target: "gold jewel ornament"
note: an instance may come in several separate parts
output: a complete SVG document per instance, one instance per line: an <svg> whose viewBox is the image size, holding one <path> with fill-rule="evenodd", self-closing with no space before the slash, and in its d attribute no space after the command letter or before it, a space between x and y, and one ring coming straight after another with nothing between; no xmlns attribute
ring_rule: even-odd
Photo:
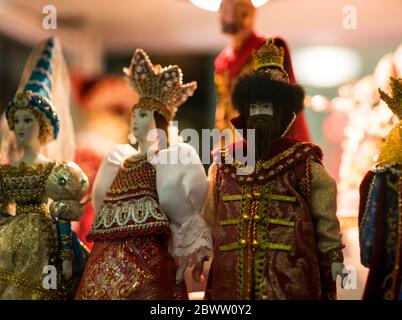
<svg viewBox="0 0 402 320"><path fill-rule="evenodd" d="M141 49L136 49L129 67L123 69L131 86L140 97L139 102L132 108L142 108L160 113L168 122L172 120L179 106L183 104L189 96L192 96L197 86L195 80L189 83L183 84L183 75L181 70L177 65L164 67L163 68L159 65L153 65L145 51Z"/></svg>
<svg viewBox="0 0 402 320"><path fill-rule="evenodd" d="M391 110L398 118L400 120L402 120L402 78L397 79L392 77L390 77L390 83L391 93L392 97L390 96L380 89L378 89L380 96L383 101L387 103L388 106Z"/></svg>
<svg viewBox="0 0 402 320"><path fill-rule="evenodd" d="M402 78L396 79L391 77L390 80L391 95L387 94L379 88L379 93L381 98L388 106L391 110L397 117L400 121L390 132L386 138L385 142L380 148L380 153L378 159L378 163L395 164L402 164L402 157L401 153L402 147L402 126L401 122L402 118Z"/></svg>
<svg viewBox="0 0 402 320"><path fill-rule="evenodd" d="M254 51L253 55L253 59L254 69L257 71L264 71L270 74L274 81L275 80L289 82L289 77L284 67L284 48L276 46L274 40L271 38L269 38L264 45L259 48L259 49Z"/></svg>

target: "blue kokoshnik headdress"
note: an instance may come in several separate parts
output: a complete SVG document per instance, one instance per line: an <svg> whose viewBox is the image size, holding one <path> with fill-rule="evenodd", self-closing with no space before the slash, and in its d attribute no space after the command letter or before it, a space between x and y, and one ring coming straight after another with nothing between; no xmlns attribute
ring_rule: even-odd
<svg viewBox="0 0 402 320"><path fill-rule="evenodd" d="M40 111L44 118L47 125L52 133L46 140L56 139L59 131L59 120L55 107L52 102L52 85L54 78L55 70L55 61L57 42L55 38L50 38L36 46L30 55L24 69L19 87L15 96L6 109L6 116L10 129L13 129L13 121L12 116L14 108Z"/></svg>

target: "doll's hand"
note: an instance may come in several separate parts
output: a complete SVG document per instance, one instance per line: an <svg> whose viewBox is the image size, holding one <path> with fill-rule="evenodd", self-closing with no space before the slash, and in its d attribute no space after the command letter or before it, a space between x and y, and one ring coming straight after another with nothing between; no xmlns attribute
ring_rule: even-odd
<svg viewBox="0 0 402 320"><path fill-rule="evenodd" d="M192 271L192 276L193 280L197 282L201 282L204 280L203 271L204 267L204 263L209 260L208 257L204 257L201 261L195 264Z"/></svg>
<svg viewBox="0 0 402 320"><path fill-rule="evenodd" d="M176 275L176 284L177 284L183 281L184 275L184 273L187 267L189 258L190 257L186 256L184 257L183 257L182 261L177 270Z"/></svg>
<svg viewBox="0 0 402 320"><path fill-rule="evenodd" d="M69 280L72 276L73 267L72 264L72 260L68 259L66 260L64 260L62 264L62 273L65 280Z"/></svg>
<svg viewBox="0 0 402 320"><path fill-rule="evenodd" d="M346 273L344 272L345 268L343 263L339 262L333 262L331 266L332 277L335 282L338 275L343 279L341 281L342 287L343 289L343 282L344 278L348 275L347 271Z"/></svg>
<svg viewBox="0 0 402 320"><path fill-rule="evenodd" d="M75 200L61 200L59 201L55 201L51 203L50 208L50 212L53 217L61 218L64 219L72 221L77 221L79 220L83 213L83 207L81 203L79 201Z"/></svg>

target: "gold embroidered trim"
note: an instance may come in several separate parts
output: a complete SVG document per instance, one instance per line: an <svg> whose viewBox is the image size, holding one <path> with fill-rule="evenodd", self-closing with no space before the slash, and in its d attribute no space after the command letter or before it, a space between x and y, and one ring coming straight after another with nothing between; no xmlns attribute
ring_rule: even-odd
<svg viewBox="0 0 402 320"><path fill-rule="evenodd" d="M266 282L267 280L265 276L266 270L266 265L267 261L266 252L262 250L255 250L254 257L254 291L255 299L263 299L266 291ZM268 218L268 209L269 201L268 197L263 196L260 202L259 209L260 214L262 217L262 223L258 223L256 227L257 231L256 237L254 245L256 249L257 249L259 243L265 243L269 241L268 230L266 222L266 218ZM263 185L261 191L263 195L266 195L270 194L272 187L272 183L268 183Z"/></svg>
<svg viewBox="0 0 402 320"><path fill-rule="evenodd" d="M261 244L260 248L264 250L276 250L291 251L293 246L289 245L274 243L264 243L262 244Z"/></svg>
<svg viewBox="0 0 402 320"><path fill-rule="evenodd" d="M278 250L291 251L293 246L289 245L276 243L263 243L259 244L257 241L253 241L252 246L263 250ZM229 243L219 246L219 250L222 251L227 251L236 250L242 248L243 248L249 243L243 239L243 243L242 241Z"/></svg>
<svg viewBox="0 0 402 320"><path fill-rule="evenodd" d="M400 181L392 182L389 175L387 173L386 178L386 182L388 186L396 192L398 193L399 185L398 186L399 182Z"/></svg>
<svg viewBox="0 0 402 320"><path fill-rule="evenodd" d="M277 195L273 194L268 194L269 201L270 200L279 201L292 202L296 202L296 197L294 196Z"/></svg>
<svg viewBox="0 0 402 320"><path fill-rule="evenodd" d="M102 231L106 229L121 231L126 229L129 230L136 230L141 229L141 226L145 226L152 222L148 219L153 219L153 223L159 222L168 225L169 223L164 211L160 208L155 199L151 197L145 197L140 199L115 203L105 203L95 217L91 231L96 232L97 229Z"/></svg>
<svg viewBox="0 0 402 320"><path fill-rule="evenodd" d="M222 251L229 251L239 249L241 246L239 242L233 242L231 243L230 243L219 246L219 250Z"/></svg>
<svg viewBox="0 0 402 320"><path fill-rule="evenodd" d="M111 187L108 189L108 193L113 194L118 194L125 193L132 190L143 189L151 189L153 186L151 184L147 183L139 183L137 184L129 185L123 188L115 188Z"/></svg>
<svg viewBox="0 0 402 320"><path fill-rule="evenodd" d="M242 200L243 195L222 195L222 201L238 201Z"/></svg>
<svg viewBox="0 0 402 320"><path fill-rule="evenodd" d="M269 223L271 224L287 226L292 227L296 226L294 221L291 221L280 219L266 218L265 220Z"/></svg>
<svg viewBox="0 0 402 320"><path fill-rule="evenodd" d="M2 175L22 176L41 175L45 169L48 171L52 169L56 162L57 161L50 161L50 162L35 164L37 165L30 164L24 163L26 162L21 162L17 165L7 164L1 166L2 171Z"/></svg>
<svg viewBox="0 0 402 320"><path fill-rule="evenodd" d="M138 224L134 225L130 225L118 227L113 227L105 229L91 229L89 233L90 236L99 235L103 235L120 232L126 232L142 230L146 230L152 228L169 227L169 223L166 221L162 221L160 222L149 222L145 224L140 225Z"/></svg>
<svg viewBox="0 0 402 320"><path fill-rule="evenodd" d="M238 233L240 238L240 242L242 246L240 251L238 260L237 265L238 283L237 288L237 292L239 299L245 299L246 283L247 277L246 279L247 271L246 265L247 263L247 252L246 241L244 240L247 236L247 228L248 222L246 219L242 219L241 223L238 224ZM245 185L242 189L242 197L243 199L241 203L241 217L248 215L250 209L251 203L251 199L246 197L246 194L249 194L251 191L251 185Z"/></svg>
<svg viewBox="0 0 402 320"><path fill-rule="evenodd" d="M372 195L375 183L377 178L375 174L370 183L364 208L363 216L362 216L359 228L359 233L360 235L363 233L363 229L367 219L370 200L372 197Z"/></svg>
<svg viewBox="0 0 402 320"><path fill-rule="evenodd" d="M281 153L274 157L269 160L259 160L257 163L257 172L261 169L268 169L280 161L284 159L294 153L297 149L303 145L303 143L299 142L300 143L296 143L293 147L289 148ZM304 150L304 151L308 151L310 148L308 145Z"/></svg>
<svg viewBox="0 0 402 320"><path fill-rule="evenodd" d="M272 201L279 201L292 202L296 202L296 197L294 196L290 196L271 194L267 194L263 197L267 198L267 200ZM222 201L238 201L242 200L243 195L222 195ZM248 193L247 192L246 197L251 198L249 199L254 198L258 199L261 198L261 194L257 192L252 193L254 194Z"/></svg>
<svg viewBox="0 0 402 320"><path fill-rule="evenodd" d="M255 173L257 174L262 169L269 169L279 162L285 159L297 151L295 158L291 158L286 161L287 165L289 165L302 156L302 154L307 152L313 148L306 143L302 142L298 142L292 147L291 147L274 157L269 160L261 160L257 161ZM238 161L231 156L228 149L224 148L221 152L221 156L225 157L225 163L234 167L238 169L240 168L251 174L254 172L254 168ZM282 165L279 165L277 169L281 170L286 167L286 164ZM276 173L272 171L268 173L268 176L272 176ZM257 179L262 180L265 178L262 176L258 176ZM244 182L244 177L240 177L239 180ZM233 173L232 177L237 177ZM250 176L248 179L252 179Z"/></svg>
<svg viewBox="0 0 402 320"><path fill-rule="evenodd" d="M401 271L400 270L402 258L401 254L402 232L402 197L401 193L402 189L402 177L399 177L398 182L398 191L397 189L398 195L398 223L396 235L397 239L397 244L394 269L392 272L392 278L393 280L391 293L391 297L394 301L395 295L398 296L401 281L399 276Z"/></svg>
<svg viewBox="0 0 402 320"><path fill-rule="evenodd" d="M1 186L1 190L7 197L16 201L17 203L22 202L29 202L30 200L39 198L44 193L45 183L47 179L57 162L57 160L45 163L41 163L34 165L26 164L25 162L21 162L17 167L10 164L2 165L0 166ZM20 190L23 187L26 192L22 194ZM16 185L16 187L10 187L10 181L12 185Z"/></svg>

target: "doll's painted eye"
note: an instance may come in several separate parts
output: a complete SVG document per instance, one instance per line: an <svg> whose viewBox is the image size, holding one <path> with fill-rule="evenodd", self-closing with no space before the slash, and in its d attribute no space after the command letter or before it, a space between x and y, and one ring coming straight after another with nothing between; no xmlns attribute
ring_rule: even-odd
<svg viewBox="0 0 402 320"><path fill-rule="evenodd" d="M81 187L85 187L86 185L86 181L85 180L81 180Z"/></svg>
<svg viewBox="0 0 402 320"><path fill-rule="evenodd" d="M67 179L63 177L60 177L58 180L59 187L60 186L65 186L67 183Z"/></svg>

